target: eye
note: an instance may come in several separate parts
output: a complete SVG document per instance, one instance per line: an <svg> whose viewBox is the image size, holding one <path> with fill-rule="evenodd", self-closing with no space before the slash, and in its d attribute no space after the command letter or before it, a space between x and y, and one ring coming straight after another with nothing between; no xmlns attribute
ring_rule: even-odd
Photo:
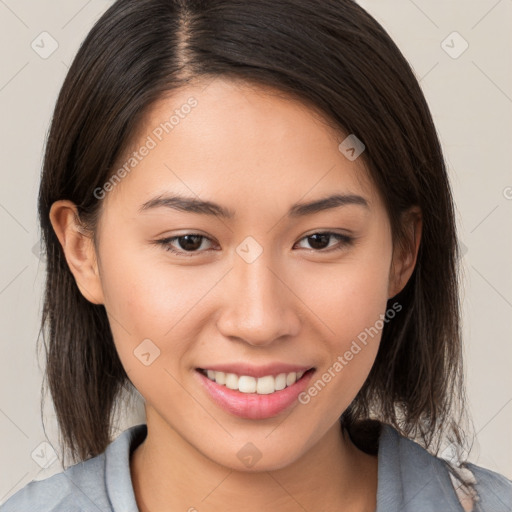
<svg viewBox="0 0 512 512"><path fill-rule="evenodd" d="M306 236L300 240L307 240L308 242L315 252L329 252L333 251L342 250L346 245L351 245L353 241L353 237L347 235L331 232L317 232ZM329 240L333 238L337 239L338 243L333 246L329 246Z"/></svg>
<svg viewBox="0 0 512 512"><path fill-rule="evenodd" d="M203 235L192 233L188 233L186 234L158 240L157 239L156 243L163 246L165 250L170 252L188 257L192 256L196 252L200 252L196 250L202 246L202 240L211 240ZM178 244L181 249L177 249L172 246L173 242L178 242Z"/></svg>
<svg viewBox="0 0 512 512"><path fill-rule="evenodd" d="M203 241L207 241L212 242L209 238L203 235L195 233L187 233L179 236L170 237L155 241L155 243L162 246L167 251L186 257L190 257L197 253L201 253L200 249ZM302 238L299 242L306 241L310 244L312 251L323 253L340 250L353 243L353 238L347 235L331 232L316 232ZM328 242L334 238L338 240L338 244L331 246ZM177 244L180 248L175 248Z"/></svg>

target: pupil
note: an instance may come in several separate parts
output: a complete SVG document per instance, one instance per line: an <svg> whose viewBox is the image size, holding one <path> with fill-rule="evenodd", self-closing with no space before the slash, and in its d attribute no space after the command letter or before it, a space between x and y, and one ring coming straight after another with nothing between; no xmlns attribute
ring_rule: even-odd
<svg viewBox="0 0 512 512"><path fill-rule="evenodd" d="M201 237L197 235L185 235L179 238L180 242L179 244L182 249L187 250L192 250L196 249L200 247L201 243L200 241ZM186 242L191 240L191 239L195 239L196 243L188 243ZM182 243L183 240L188 240L184 243Z"/></svg>
<svg viewBox="0 0 512 512"><path fill-rule="evenodd" d="M326 234L315 234L308 237L308 240L312 248L319 249L325 248L325 247L319 247L318 244L318 239L321 239L320 244L320 246L324 244L328 247L328 242L330 235ZM313 240L313 242L310 241Z"/></svg>

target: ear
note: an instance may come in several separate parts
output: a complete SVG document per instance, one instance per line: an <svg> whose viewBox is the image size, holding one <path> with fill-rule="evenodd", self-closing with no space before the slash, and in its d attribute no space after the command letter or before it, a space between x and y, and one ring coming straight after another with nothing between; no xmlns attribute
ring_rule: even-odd
<svg viewBox="0 0 512 512"><path fill-rule="evenodd" d="M53 203L50 212L50 221L62 247L66 260L81 293L88 301L94 304L103 304L104 300L97 262L96 252L93 241L92 234L87 232L80 222L75 203L67 200L60 200Z"/></svg>
<svg viewBox="0 0 512 512"><path fill-rule="evenodd" d="M416 264L422 231L422 213L419 207L414 206L402 214L402 221L406 235L406 239L401 243L397 243L393 250L393 254L390 272L388 292L388 297L391 298L398 294L405 287L413 272Z"/></svg>

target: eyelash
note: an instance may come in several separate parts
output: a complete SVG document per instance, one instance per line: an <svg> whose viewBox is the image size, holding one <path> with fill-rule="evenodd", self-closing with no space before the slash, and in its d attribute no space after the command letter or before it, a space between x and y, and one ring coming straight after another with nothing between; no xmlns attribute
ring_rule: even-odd
<svg viewBox="0 0 512 512"><path fill-rule="evenodd" d="M299 240L299 242L315 235L326 235L338 239L341 243L328 249L310 249L310 251L319 253L321 254L334 252L342 250L347 246L349 246L353 243L354 238L347 235L325 231L319 231L305 236ZM173 248L170 244L174 241L187 236L193 236L212 241L209 238L198 233L186 233L181 235L162 239L154 241L157 244L163 246L164 250L185 257L190 257L205 251L179 251Z"/></svg>

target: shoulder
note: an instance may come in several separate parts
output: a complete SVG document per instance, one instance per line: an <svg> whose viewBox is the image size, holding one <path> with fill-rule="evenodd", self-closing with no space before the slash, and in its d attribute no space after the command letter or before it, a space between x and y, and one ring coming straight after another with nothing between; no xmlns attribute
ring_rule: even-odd
<svg viewBox="0 0 512 512"><path fill-rule="evenodd" d="M64 471L42 480L32 481L8 499L0 508L0 512L22 512L36 510L43 512L57 512L102 511L110 510L105 500L106 495L105 490L104 468L105 453L88 460L74 465Z"/></svg>
<svg viewBox="0 0 512 512"><path fill-rule="evenodd" d="M42 480L32 481L9 498L4 504L0 505L0 512L82 512L129 512L137 510L131 482L129 459L131 450L144 439L147 432L146 425L142 424L130 428L121 433L107 448L102 454L74 465L61 472Z"/></svg>
<svg viewBox="0 0 512 512"><path fill-rule="evenodd" d="M482 511L512 512L512 481L504 476L498 473L468 462L467 467L474 477L476 490L478 497L478 503Z"/></svg>
<svg viewBox="0 0 512 512"><path fill-rule="evenodd" d="M446 461L433 455L417 443L399 434L393 427L383 424L379 440L379 480L381 480L380 497L383 504L396 500L398 495L404 510L437 511L441 506L444 511L459 512L463 509L450 475ZM512 482L502 475L473 464L468 464L467 468L472 472L476 496L474 511L512 512Z"/></svg>

